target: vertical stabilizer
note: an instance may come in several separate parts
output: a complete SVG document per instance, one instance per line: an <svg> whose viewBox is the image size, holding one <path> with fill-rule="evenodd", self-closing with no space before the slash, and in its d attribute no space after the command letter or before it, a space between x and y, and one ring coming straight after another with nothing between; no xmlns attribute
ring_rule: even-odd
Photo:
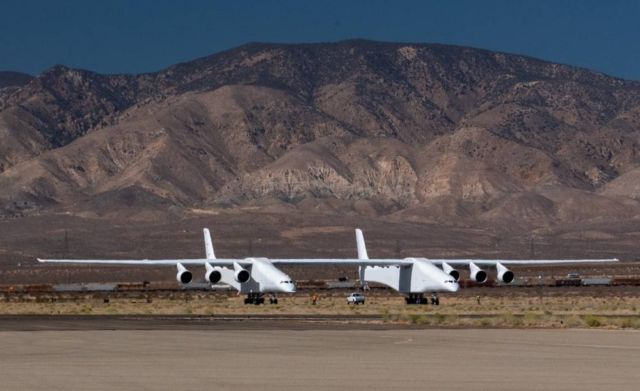
<svg viewBox="0 0 640 391"><path fill-rule="evenodd" d="M203 231L204 235L205 247L206 255L206 259L216 259L213 247L212 240L210 232L206 227Z"/></svg>
<svg viewBox="0 0 640 391"><path fill-rule="evenodd" d="M358 258L361 259L369 259L367 252L363 235L362 231L359 229L355 230L356 234L357 248L358 254Z"/></svg>

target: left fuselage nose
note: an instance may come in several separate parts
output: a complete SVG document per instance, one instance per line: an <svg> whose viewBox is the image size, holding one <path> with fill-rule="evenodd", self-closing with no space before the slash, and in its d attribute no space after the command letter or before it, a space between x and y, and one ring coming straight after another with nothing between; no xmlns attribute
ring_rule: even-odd
<svg viewBox="0 0 640 391"><path fill-rule="evenodd" d="M446 280L444 284L444 290L448 292L457 292L460 288L459 283L454 280Z"/></svg>
<svg viewBox="0 0 640 391"><path fill-rule="evenodd" d="M425 259L415 259L414 262L412 276L416 275L422 280L422 284L412 288L412 291L425 292L457 292L459 289L459 285L453 277L432 263Z"/></svg>

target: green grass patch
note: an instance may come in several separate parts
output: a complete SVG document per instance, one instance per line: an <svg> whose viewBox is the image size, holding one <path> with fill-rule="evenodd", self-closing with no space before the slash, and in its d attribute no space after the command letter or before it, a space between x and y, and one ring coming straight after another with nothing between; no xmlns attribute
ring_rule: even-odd
<svg viewBox="0 0 640 391"><path fill-rule="evenodd" d="M592 315L588 315L584 317L584 322L587 326L591 328L595 328L603 326L603 321L602 319Z"/></svg>

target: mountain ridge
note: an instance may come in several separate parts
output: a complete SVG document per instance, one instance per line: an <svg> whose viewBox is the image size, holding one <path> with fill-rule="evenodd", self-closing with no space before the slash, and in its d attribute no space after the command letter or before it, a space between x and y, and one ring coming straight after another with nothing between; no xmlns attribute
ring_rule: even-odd
<svg viewBox="0 0 640 391"><path fill-rule="evenodd" d="M0 97L0 210L7 216L62 210L81 212L98 208L100 213L117 213L124 193L138 197L142 208L172 205L178 208L235 208L252 205L268 210L285 204L301 210L320 210L327 206L328 213L371 214L392 218L416 212L411 218L467 224L501 221L540 227L609 217L633 219L640 215L634 171L639 170L640 84L577 67L556 64L524 56L458 46L349 40L335 43L289 44L252 43L146 74L104 75L57 65ZM595 207L591 214L579 210L572 199Z"/></svg>

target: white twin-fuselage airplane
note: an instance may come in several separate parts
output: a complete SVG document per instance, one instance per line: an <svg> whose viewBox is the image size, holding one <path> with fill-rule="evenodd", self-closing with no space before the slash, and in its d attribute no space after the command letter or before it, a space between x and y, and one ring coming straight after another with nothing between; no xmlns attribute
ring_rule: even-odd
<svg viewBox="0 0 640 391"><path fill-rule="evenodd" d="M494 267L497 271L497 279L505 283L511 283L515 274L504 265L535 265L596 263L617 262L617 259L547 260L519 260L441 259L413 258L393 259L369 259L361 229L356 229L358 259L306 259L302 258L284 259L273 259L254 257L239 259L216 258L209 229L204 229L205 250L206 258L200 259L132 260L95 260L37 259L43 263L86 264L165 266L172 266L177 268L176 280L183 285L189 285L193 280L193 273L187 268L193 266L204 266L205 270L204 279L211 284L223 283L232 287L242 294L247 294L246 304L258 304L264 302L263 293L293 293L297 290L293 279L275 265L349 265L358 266L360 282L363 288L367 288L369 282L378 283L389 287L407 296L407 303L420 303L423 299L423 294L429 292L458 292L460 272L454 267L464 267L469 269L471 279L479 283L487 281L487 272L480 267Z"/></svg>

